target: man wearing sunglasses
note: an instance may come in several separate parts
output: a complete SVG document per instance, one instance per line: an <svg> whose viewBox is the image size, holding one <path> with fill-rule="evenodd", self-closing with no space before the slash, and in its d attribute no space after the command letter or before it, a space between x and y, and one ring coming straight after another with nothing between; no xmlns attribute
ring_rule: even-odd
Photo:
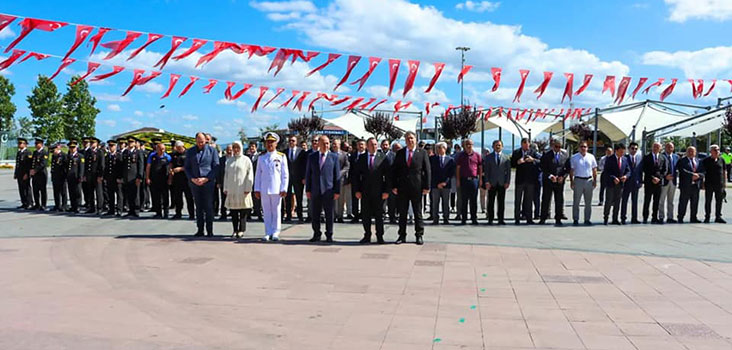
<svg viewBox="0 0 732 350"><path fill-rule="evenodd" d="M594 155L587 152L588 146L587 141L581 141L579 145L579 152L573 155L570 161L570 186L573 191L573 226L579 226L579 209L580 201L584 198L584 225L591 226L592 199L593 191L597 184L597 162Z"/></svg>

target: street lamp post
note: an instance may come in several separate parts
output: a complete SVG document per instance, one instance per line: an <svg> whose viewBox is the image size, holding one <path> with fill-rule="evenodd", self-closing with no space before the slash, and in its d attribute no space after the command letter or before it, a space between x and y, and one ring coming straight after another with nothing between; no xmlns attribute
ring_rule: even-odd
<svg viewBox="0 0 732 350"><path fill-rule="evenodd" d="M456 50L461 51L461 73L464 68L465 62L465 52L470 50L470 48L461 46L462 47L456 47ZM460 102L461 110L464 103L464 97L463 99L464 91L464 79L462 79L461 82L461 104Z"/></svg>

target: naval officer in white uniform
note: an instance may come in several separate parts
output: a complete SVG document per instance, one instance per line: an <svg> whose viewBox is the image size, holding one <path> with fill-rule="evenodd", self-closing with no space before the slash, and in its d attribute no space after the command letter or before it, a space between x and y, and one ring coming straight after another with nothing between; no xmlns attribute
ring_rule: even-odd
<svg viewBox="0 0 732 350"><path fill-rule="evenodd" d="M266 153L258 157L254 185L254 194L256 198L261 199L265 230L264 241L278 241L281 228L281 201L286 195L289 173L288 175L287 156L283 153L276 150L279 140L279 136L275 133L269 132L265 135Z"/></svg>

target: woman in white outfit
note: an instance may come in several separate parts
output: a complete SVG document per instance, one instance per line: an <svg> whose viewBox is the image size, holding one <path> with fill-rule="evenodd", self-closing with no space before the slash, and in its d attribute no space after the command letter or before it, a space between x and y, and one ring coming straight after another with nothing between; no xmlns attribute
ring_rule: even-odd
<svg viewBox="0 0 732 350"><path fill-rule="evenodd" d="M252 162L248 157L242 154L242 144L238 141L232 142L233 156L227 158L224 171L223 191L226 196L225 203L225 207L229 209L231 214L233 227L232 237L241 238L246 229L246 220L253 206L253 202L251 193L253 189L254 176Z"/></svg>

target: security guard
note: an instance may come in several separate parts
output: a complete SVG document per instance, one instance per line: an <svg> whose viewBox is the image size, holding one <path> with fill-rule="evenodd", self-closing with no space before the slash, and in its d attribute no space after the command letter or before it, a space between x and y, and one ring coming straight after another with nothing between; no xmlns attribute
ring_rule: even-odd
<svg viewBox="0 0 732 350"><path fill-rule="evenodd" d="M53 188L54 204L53 212L54 211L62 212L67 210L67 176L68 168L67 163L68 155L62 151L63 143L59 142L54 145L51 157L51 179Z"/></svg>
<svg viewBox="0 0 732 350"><path fill-rule="evenodd" d="M87 182L87 191L89 192L87 196L87 208L86 213L101 213L103 206L103 188L104 162L104 152L98 147L100 140L95 137L90 137L90 147L85 154L85 168L83 180Z"/></svg>
<svg viewBox="0 0 732 350"><path fill-rule="evenodd" d="M137 139L131 136L128 139L128 148L123 152L122 163L122 180L125 191L125 195L128 206L128 217L139 217L137 210L137 197L140 190L140 185L144 176L144 159L141 152L137 147L136 143Z"/></svg>
<svg viewBox="0 0 732 350"><path fill-rule="evenodd" d="M165 152L165 145L161 139L151 139L155 151L148 156L146 168L146 182L150 189L152 200L152 208L155 213L154 218L168 218L169 206L169 185L172 180L170 176L171 159L170 155Z"/></svg>
<svg viewBox="0 0 732 350"><path fill-rule="evenodd" d="M73 213L78 213L81 199L81 189L82 179L84 175L84 167L85 159L83 154L77 150L77 145L78 141L75 139L70 139L68 145L69 148L67 158L67 175L66 180L69 193L71 207L69 211Z"/></svg>
<svg viewBox="0 0 732 350"><path fill-rule="evenodd" d="M21 204L17 209L28 209L32 207L33 203L30 180L30 170L32 166L32 156L31 151L27 149L27 139L19 137L17 140L18 144L18 150L16 156L16 160L14 172L14 177L17 181Z"/></svg>
<svg viewBox="0 0 732 350"><path fill-rule="evenodd" d="M104 157L104 173L103 180L108 204L105 216L111 216L113 215L120 216L123 209L122 189L121 180L121 156L119 152L116 140L110 140L106 141L109 148L107 153Z"/></svg>
<svg viewBox="0 0 732 350"><path fill-rule="evenodd" d="M183 207L183 195L185 195L185 200L187 207L189 218L191 220L195 219L195 213L194 200L192 194L184 168L186 155L184 144L181 140L175 142L174 150L171 156L171 169L172 181L171 185L172 201L176 212L172 219L181 219Z"/></svg>
<svg viewBox="0 0 732 350"><path fill-rule="evenodd" d="M264 219L265 233L263 240L267 241L271 240L278 241L281 228L281 204L282 200L286 195L289 173L288 175L287 156L283 153L277 152L276 148L280 138L275 132L269 132L265 135L266 153L258 157L255 177L254 192L255 197L261 200Z"/></svg>
<svg viewBox="0 0 732 350"><path fill-rule="evenodd" d="M42 211L46 211L47 197L47 191L48 169L47 171L49 157L48 152L44 146L44 141L38 137L35 141L36 150L32 153L32 166L30 171L30 175L32 180L33 196L35 204L33 209Z"/></svg>

